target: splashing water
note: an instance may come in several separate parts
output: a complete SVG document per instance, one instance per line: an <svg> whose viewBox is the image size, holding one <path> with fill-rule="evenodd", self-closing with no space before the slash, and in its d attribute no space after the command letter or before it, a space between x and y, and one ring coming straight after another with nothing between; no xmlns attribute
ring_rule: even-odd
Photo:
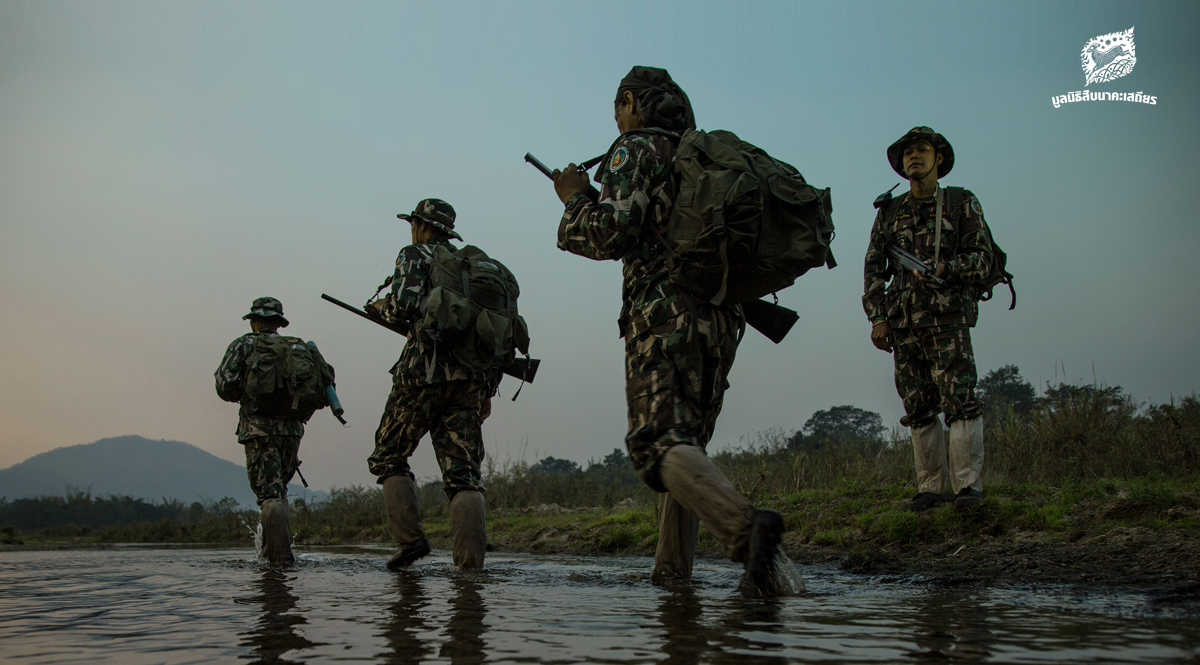
<svg viewBox="0 0 1200 665"><path fill-rule="evenodd" d="M807 589L802 576L793 563L781 550L775 558L775 572L774 581L780 596L795 596L807 593Z"/></svg>
<svg viewBox="0 0 1200 665"><path fill-rule="evenodd" d="M256 558L262 558L263 554L263 528L261 522L257 522L254 526L247 522L243 522L243 524L251 534L253 539Z"/></svg>

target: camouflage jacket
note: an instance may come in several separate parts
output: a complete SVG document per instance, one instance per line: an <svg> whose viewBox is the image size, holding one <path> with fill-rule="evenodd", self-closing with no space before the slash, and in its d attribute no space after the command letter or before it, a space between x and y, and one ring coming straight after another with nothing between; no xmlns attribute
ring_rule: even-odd
<svg viewBox="0 0 1200 665"><path fill-rule="evenodd" d="M979 201L968 189L963 192L963 212L956 230L943 209L940 261L947 264L946 281L941 287L919 282L910 272L889 266L883 229L887 205L879 209L872 229L864 266L864 310L871 321L887 320L892 328L917 328L960 325L975 326L978 313L978 295L975 285L987 276L991 263L991 245ZM919 200L907 191L900 198L893 223L893 242L924 260L935 257L935 236L936 196Z"/></svg>
<svg viewBox="0 0 1200 665"><path fill-rule="evenodd" d="M414 385L462 380L483 381L489 385L488 396L493 395L502 375L497 369L483 372L464 367L454 356L450 348L438 348L436 343L423 335L412 332L413 325L419 322L423 316L422 308L429 295L429 269L435 247L440 245L454 252L454 247L446 238L436 238L427 242L404 247L397 256L395 272L384 285L391 288L383 297L383 305L380 312L385 321L408 331L408 340L398 360L390 371L397 385Z"/></svg>
<svg viewBox="0 0 1200 665"><path fill-rule="evenodd" d="M269 436L291 436L302 437L304 433L304 420L286 418L248 413L248 405L243 399L247 368L247 359L253 350L255 335L279 335L275 328L263 328L257 333L248 333L234 340L229 346L215 374L216 390L219 397L228 402L240 402L239 419L236 433L239 442Z"/></svg>
<svg viewBox="0 0 1200 665"><path fill-rule="evenodd" d="M560 249L594 260L621 260L623 264L623 304L618 323L621 336L637 335L688 310L687 298L693 297L669 281L666 263L667 249L663 242L677 187L674 176L674 160L678 147L669 136L635 131L624 134L613 147L598 176L601 188L598 204L581 192L569 199L559 227L557 244Z"/></svg>

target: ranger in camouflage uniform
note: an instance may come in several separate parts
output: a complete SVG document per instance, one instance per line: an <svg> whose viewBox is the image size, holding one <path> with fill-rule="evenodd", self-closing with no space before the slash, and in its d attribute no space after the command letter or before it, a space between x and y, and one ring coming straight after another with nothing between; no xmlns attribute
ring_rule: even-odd
<svg viewBox="0 0 1200 665"><path fill-rule="evenodd" d="M623 305L618 323L626 348L626 388L628 408L627 450L644 483L661 494L659 505L659 539L651 581L690 578L700 521L720 540L729 559L747 564L747 582L763 594L776 594L774 560L783 530L782 518L775 511L755 510L705 455L722 404L744 320L740 306L714 306L670 282L666 266L667 249L662 240L677 191L673 174L679 136L646 129L678 133L696 126L688 98L663 69L636 66L619 86L614 108L620 137L612 147L596 179L603 185L597 201L589 197L587 175L572 164L555 175L555 189L566 208L558 229L559 248L595 260L623 261Z"/></svg>
<svg viewBox="0 0 1200 665"><path fill-rule="evenodd" d="M242 317L249 320L252 331L234 340L229 346L215 374L216 390L219 397L228 402L240 402L239 419L236 434L245 451L248 477L259 504L264 537L263 555L273 563L292 563L294 559L290 547L291 541L287 510L287 486L299 467L298 450L305 426L304 420L250 413L249 401L245 399L247 361L253 350L255 338L262 335L278 336L278 328L288 326L280 300L268 297L254 299L250 312Z"/></svg>
<svg viewBox="0 0 1200 665"><path fill-rule="evenodd" d="M949 173L955 160L951 145L929 127L914 127L886 150L892 169L910 181L910 191L878 210L864 264L864 309L873 326L871 339L879 349L894 353L895 382L907 415L900 422L911 427L919 489L908 508L921 511L952 500L957 508L966 508L982 502L983 428L981 409L974 394L977 377L970 333L978 314L976 285L988 275L992 259L991 244L979 200L968 190L964 190L957 228L942 209L947 198L937 180ZM926 261L945 282L939 286L931 280L888 263L888 239ZM950 430L949 445L950 479L955 496L944 496L946 445L938 414L943 412ZM889 230L888 209L896 211ZM934 221L940 220L940 238Z"/></svg>
<svg viewBox="0 0 1200 665"><path fill-rule="evenodd" d="M422 528L414 477L408 461L424 434L430 433L435 453L443 473L443 488L450 500L454 564L466 568L481 568L486 548L485 509L480 469L484 453L480 424L490 413L491 399L501 379L499 370L478 371L469 369L457 361L449 348L439 348L434 340L407 331L423 316L421 308L430 291L429 269L435 246L454 250L448 239L462 239L453 229L456 215L450 204L438 199L421 200L412 213L397 215L411 223L413 244L400 250L394 273L380 289L390 287L385 295L367 305L367 311L406 331L409 338L397 363L392 367L393 385L376 436L376 446L368 461L369 469L383 487L390 527L401 548L386 564L393 570L406 566L431 552Z"/></svg>

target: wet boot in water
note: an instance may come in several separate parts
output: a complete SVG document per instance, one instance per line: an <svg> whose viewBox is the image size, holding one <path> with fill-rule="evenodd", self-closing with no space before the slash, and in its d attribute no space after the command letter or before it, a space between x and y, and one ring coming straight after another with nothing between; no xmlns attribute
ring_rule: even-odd
<svg viewBox="0 0 1200 665"><path fill-rule="evenodd" d="M402 545L387 563L387 569L394 571L407 566L430 553L431 549L422 528L415 482L406 476L398 475L384 479L382 486L389 526L395 541Z"/></svg>
<svg viewBox="0 0 1200 665"><path fill-rule="evenodd" d="M698 538L699 518L685 508L668 493L660 493L657 511L659 535L654 564L650 579L653 584L662 585L674 580L690 580Z"/></svg>
<svg viewBox="0 0 1200 665"><path fill-rule="evenodd" d="M482 493L475 491L460 491L452 498L450 506L450 522L453 545L453 563L460 568L469 569L478 569L483 567L486 550L485 502Z"/></svg>
<svg viewBox="0 0 1200 665"><path fill-rule="evenodd" d="M294 564L294 557L291 550L291 535L288 517L287 503L285 499L268 499L261 504L260 511L260 522L262 526L262 556L273 564Z"/></svg>
<svg viewBox="0 0 1200 665"><path fill-rule="evenodd" d="M776 559L785 527L782 516L777 511L760 509L755 511L752 517L751 533L748 546L749 551L745 563L745 580L756 592L765 597L777 596L780 592L777 581Z"/></svg>

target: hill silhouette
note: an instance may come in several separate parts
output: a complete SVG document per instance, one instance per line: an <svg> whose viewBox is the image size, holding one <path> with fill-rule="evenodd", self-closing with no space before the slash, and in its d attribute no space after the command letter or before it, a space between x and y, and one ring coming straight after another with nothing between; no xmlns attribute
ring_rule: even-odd
<svg viewBox="0 0 1200 665"><path fill-rule="evenodd" d="M217 457L190 444L178 441L156 440L131 435L99 440L93 443L57 448L0 471L0 496L9 500L62 495L72 491L90 492L92 496L127 496L153 501L176 499L186 502L214 500L230 497L247 506L257 505L244 467ZM303 487L292 483L289 487L289 496L301 496L305 491Z"/></svg>

